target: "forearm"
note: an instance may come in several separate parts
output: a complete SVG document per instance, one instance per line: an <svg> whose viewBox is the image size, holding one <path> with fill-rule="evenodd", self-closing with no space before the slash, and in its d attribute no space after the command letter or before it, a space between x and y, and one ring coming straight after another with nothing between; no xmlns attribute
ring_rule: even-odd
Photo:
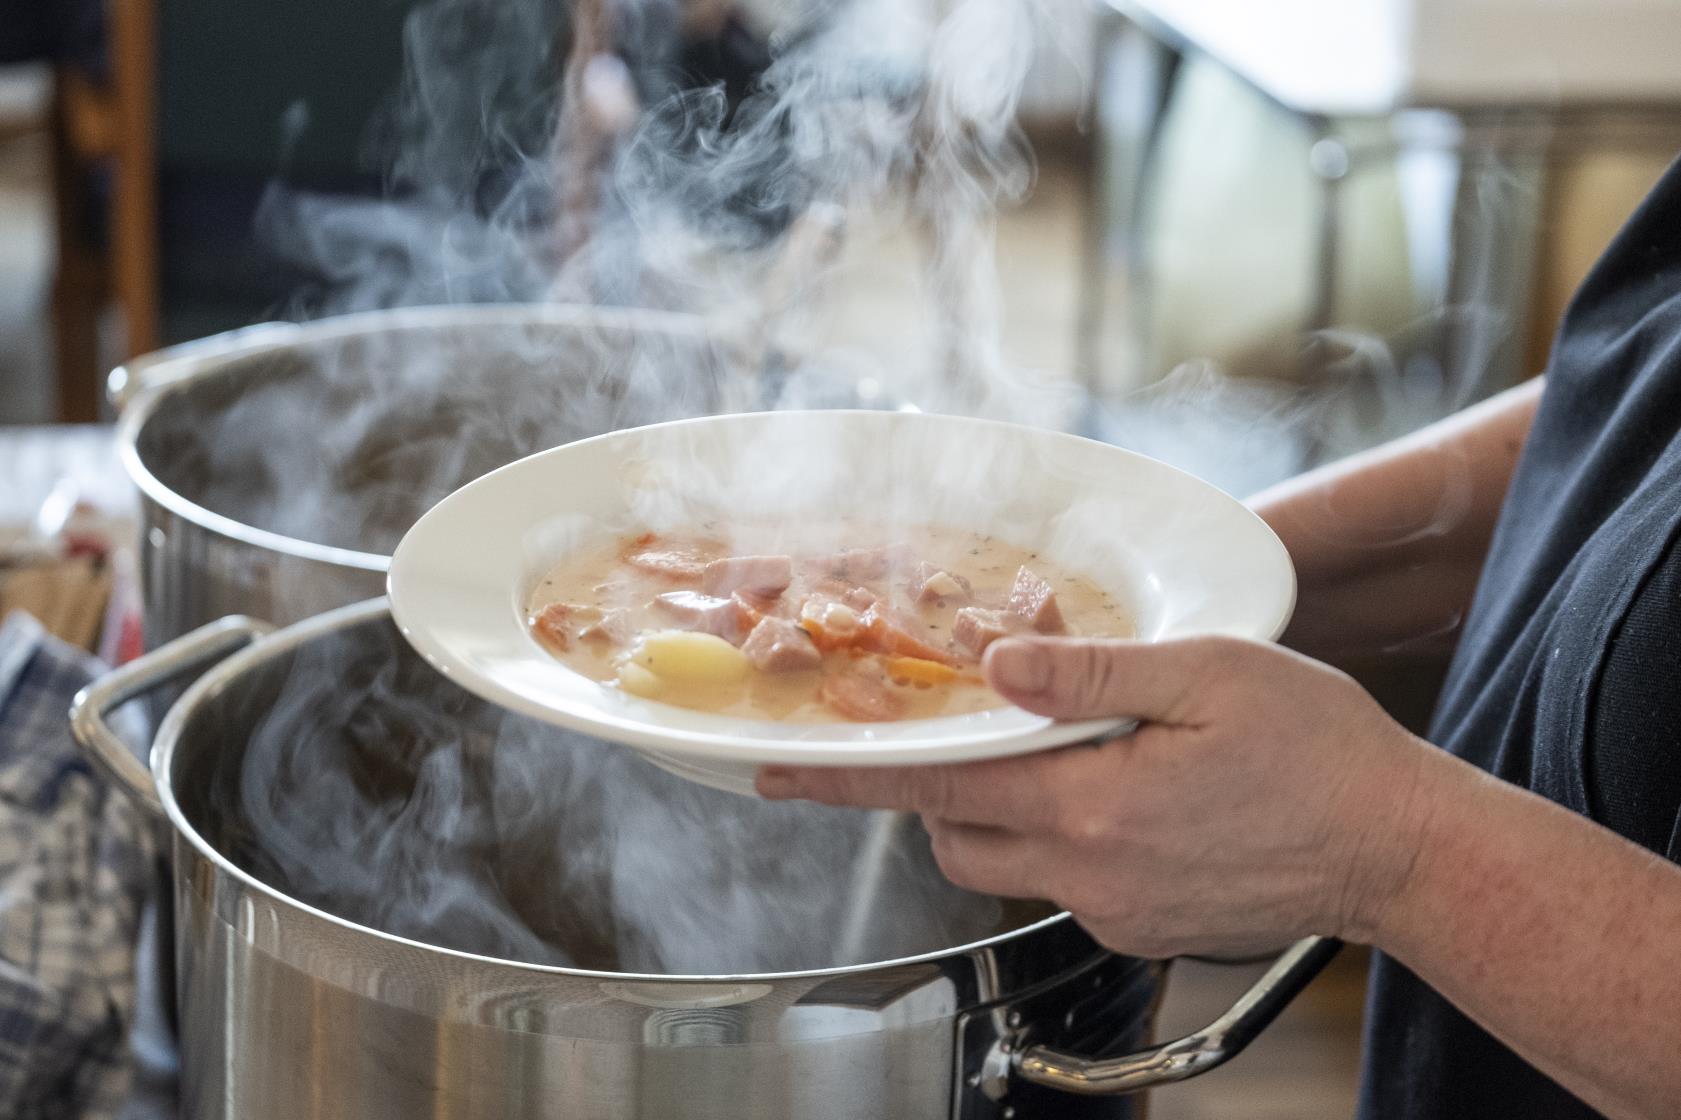
<svg viewBox="0 0 1681 1120"><path fill-rule="evenodd" d="M1300 603L1286 643L1315 657L1336 662L1397 649L1448 648L1470 602L1496 520L1541 393L1537 379L1407 437L1293 479L1253 497L1249 502L1280 536L1297 566Z"/></svg>
<svg viewBox="0 0 1681 1120"><path fill-rule="evenodd" d="M1413 801L1427 815L1416 830L1414 851L1397 853L1411 866L1402 886L1365 931L1351 931L1393 955L1480 1024L1565 1087L1611 1117L1670 1117L1681 1092L1681 869L1578 815L1433 751Z"/></svg>

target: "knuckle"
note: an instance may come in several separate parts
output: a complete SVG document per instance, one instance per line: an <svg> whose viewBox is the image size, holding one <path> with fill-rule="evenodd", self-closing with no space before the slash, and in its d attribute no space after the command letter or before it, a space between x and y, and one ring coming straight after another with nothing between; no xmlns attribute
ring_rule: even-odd
<svg viewBox="0 0 1681 1120"><path fill-rule="evenodd" d="M1187 712L1194 707L1216 707L1236 693L1242 693L1248 684L1250 663L1254 652L1248 642L1228 637L1209 637L1197 639L1191 669L1184 675L1176 707Z"/></svg>
<svg viewBox="0 0 1681 1120"><path fill-rule="evenodd" d="M1248 651L1244 643L1236 639L1220 636L1203 638L1199 642L1199 660L1205 673L1218 673L1223 675L1239 668L1245 658Z"/></svg>
<svg viewBox="0 0 1681 1120"><path fill-rule="evenodd" d="M1104 807L1081 806L1066 812L1063 816L1059 832L1064 838L1081 847L1103 846L1116 838L1116 824L1113 814Z"/></svg>
<svg viewBox="0 0 1681 1120"><path fill-rule="evenodd" d="M1101 709L1112 692L1115 681L1115 663L1107 648L1094 643L1082 643L1074 647L1071 671L1064 678L1071 690L1070 701L1081 710L1095 713Z"/></svg>

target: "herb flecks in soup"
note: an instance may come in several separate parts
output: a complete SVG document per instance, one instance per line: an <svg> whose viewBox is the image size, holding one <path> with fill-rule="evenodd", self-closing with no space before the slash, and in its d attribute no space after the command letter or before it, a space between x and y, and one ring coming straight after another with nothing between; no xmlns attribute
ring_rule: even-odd
<svg viewBox="0 0 1681 1120"><path fill-rule="evenodd" d="M1131 637L1134 628L1117 601L1094 583L998 539L931 527L902 542L804 555L743 546L751 532L732 531L732 543L707 535L644 535L571 556L544 577L528 605L531 631L560 661L591 679L614 684L629 693L694 709L746 717L800 722L883 721L972 713L1004 705L980 677L979 660L990 642L1017 632ZM862 528L839 539L869 539Z"/></svg>

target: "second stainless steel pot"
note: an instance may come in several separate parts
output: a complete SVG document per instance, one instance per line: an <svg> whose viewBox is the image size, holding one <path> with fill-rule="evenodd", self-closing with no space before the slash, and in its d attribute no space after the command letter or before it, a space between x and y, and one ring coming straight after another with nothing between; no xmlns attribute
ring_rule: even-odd
<svg viewBox="0 0 1681 1120"><path fill-rule="evenodd" d="M143 580L148 644L154 645L228 613L251 613L284 624L382 592L389 554L408 526L436 501L471 479L529 453L618 428L716 412L781 406L880 407L877 387L807 369L792 377L770 355L708 329L694 317L657 312L543 305L416 308L351 315L303 324L267 324L201 340L137 360L112 374L112 394L121 406L119 437L125 467L141 491Z"/></svg>

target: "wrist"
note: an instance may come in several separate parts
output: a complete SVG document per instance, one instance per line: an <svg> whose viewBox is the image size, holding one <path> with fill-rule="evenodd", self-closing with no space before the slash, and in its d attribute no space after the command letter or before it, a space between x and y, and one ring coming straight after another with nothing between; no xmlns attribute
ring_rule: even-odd
<svg viewBox="0 0 1681 1120"><path fill-rule="evenodd" d="M1402 937L1408 917L1419 912L1418 899L1428 888L1428 880L1440 865L1442 823L1452 815L1445 803L1452 795L1458 765L1437 748L1403 731L1404 741L1389 748L1386 765L1375 778L1373 800L1360 809L1353 854L1346 872L1338 934L1343 940L1382 948Z"/></svg>

